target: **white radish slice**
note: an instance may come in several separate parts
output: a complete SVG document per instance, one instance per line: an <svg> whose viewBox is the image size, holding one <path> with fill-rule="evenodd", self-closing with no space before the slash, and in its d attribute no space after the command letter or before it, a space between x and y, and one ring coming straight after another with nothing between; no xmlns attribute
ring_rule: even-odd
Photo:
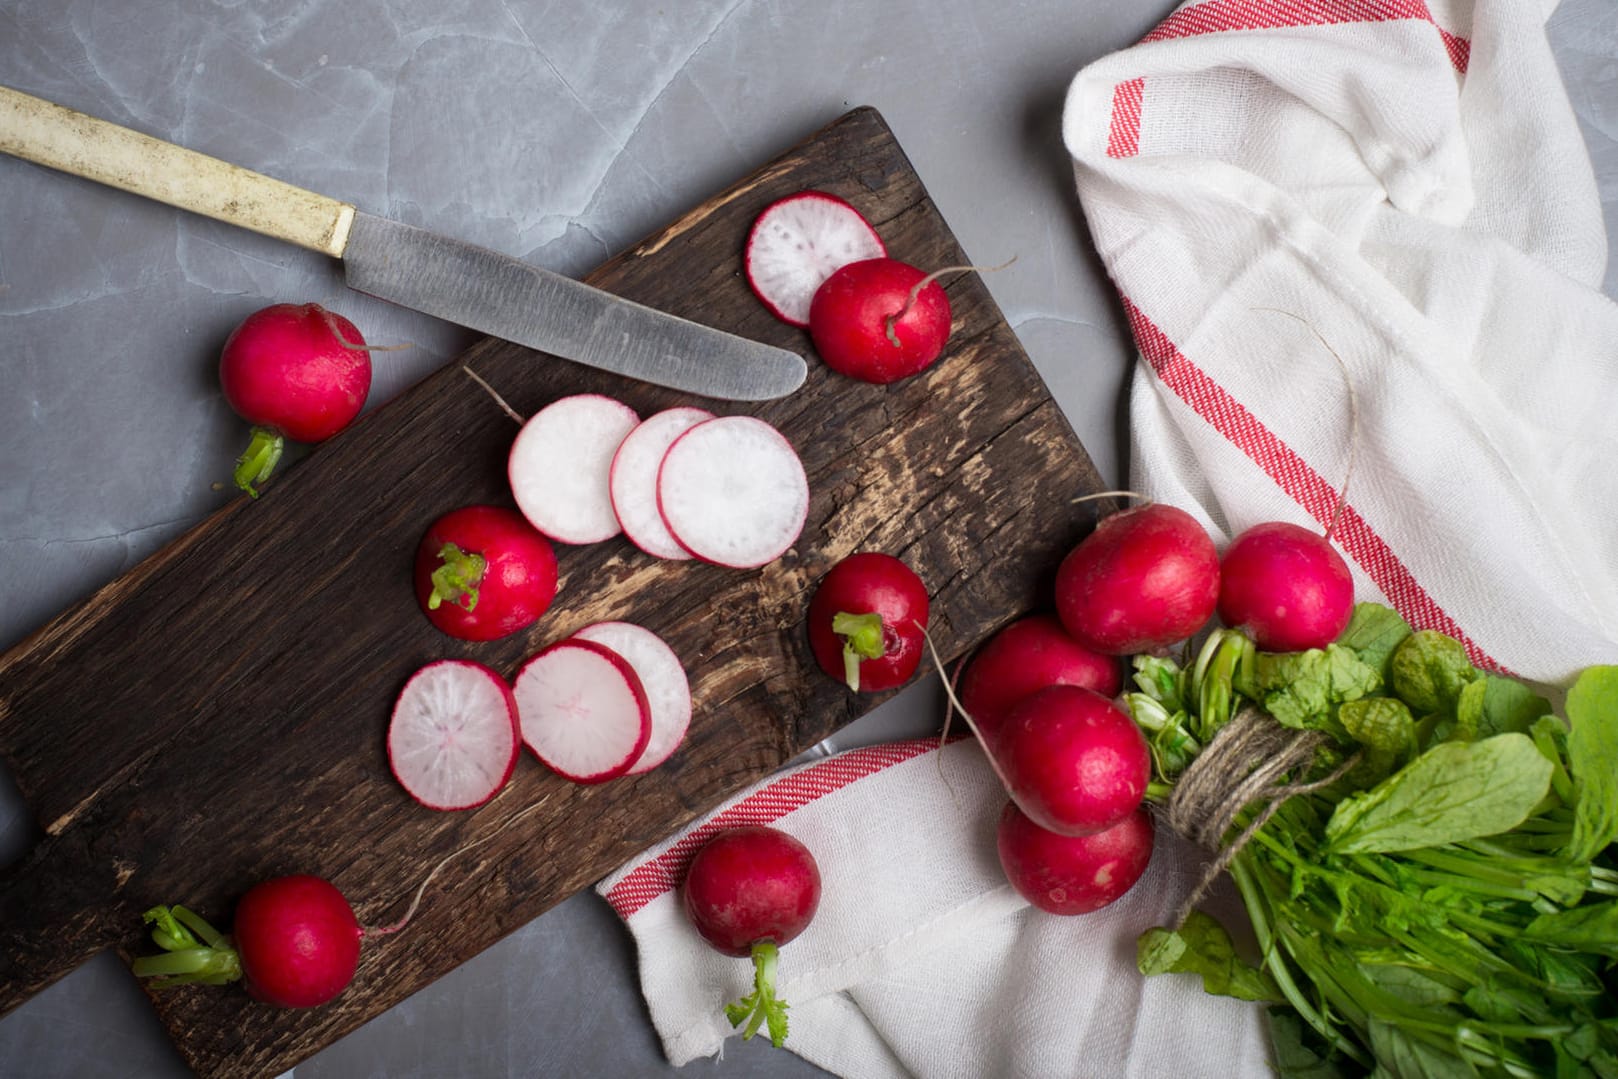
<svg viewBox="0 0 1618 1079"><path fill-rule="evenodd" d="M807 191L777 200L756 217L746 243L744 260L746 277L754 292L776 317L792 325L808 326L811 300L822 283L843 264L887 255L885 246L873 227L851 204L836 196L816 191Z"/></svg>
<svg viewBox="0 0 1618 1079"><path fill-rule="evenodd" d="M602 644L568 638L547 647L527 661L513 682L522 740L544 764L563 777L581 783L597 783L623 775L641 758L651 733L650 707L638 675L628 661Z"/></svg>
<svg viewBox="0 0 1618 1079"><path fill-rule="evenodd" d="M627 538L643 552L663 559L689 559L692 555L677 543L663 522L657 504L657 474L663 457L672 442L696 423L715 418L711 412L696 407L676 407L658 412L644 420L623 439L612 461L609 486L613 508Z"/></svg>
<svg viewBox="0 0 1618 1079"><path fill-rule="evenodd" d="M699 559L736 568L755 568L782 556L800 536L807 514L810 493L803 465L791 443L767 422L748 416L726 416L703 422L689 429L672 443L659 469L658 504L666 526L678 542Z"/></svg>
<svg viewBox="0 0 1618 1079"><path fill-rule="evenodd" d="M610 539L621 531L609 490L610 463L620 443L639 422L639 416L624 403L600 394L578 394L558 399L535 413L519 431L508 456L508 479L518 508L534 527L554 541L570 544L587 544Z"/></svg>
<svg viewBox="0 0 1618 1079"><path fill-rule="evenodd" d="M637 672L648 699L651 716L651 733L645 749L629 771L630 775L642 774L659 766L673 754L685 737L692 717L692 703L688 678L679 657L659 635L639 625L620 621L590 624L574 633L573 639L591 641L605 646L626 659Z"/></svg>
<svg viewBox="0 0 1618 1079"><path fill-rule="evenodd" d="M500 675L481 663L464 660L440 660L424 666L407 681L395 703L388 734L387 749L392 773L416 802L436 810L461 810L481 805L491 799L512 775L519 752L518 710L511 689Z"/></svg>

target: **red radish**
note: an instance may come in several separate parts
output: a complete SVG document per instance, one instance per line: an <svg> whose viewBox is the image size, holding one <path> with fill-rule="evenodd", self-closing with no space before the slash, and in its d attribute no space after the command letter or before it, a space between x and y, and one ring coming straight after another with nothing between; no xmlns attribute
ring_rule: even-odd
<svg viewBox="0 0 1618 1079"><path fill-rule="evenodd" d="M1107 516L1060 564L1055 585L1055 601L1060 620L1069 633L1083 645L1099 652L1117 655L1158 652L1197 633L1212 617L1219 592L1219 557L1212 539L1189 513L1167 504L1150 503Z"/></svg>
<svg viewBox="0 0 1618 1079"><path fill-rule="evenodd" d="M819 904L822 881L812 852L790 834L765 825L744 825L722 831L706 842L692 858L684 881L683 906L690 921L705 941L724 955L752 958L755 966L755 992L726 1008L727 1016L735 1027L746 1023L744 1039L751 1037L766 1023L774 1046L781 1047L787 1033L786 1003L776 996L775 977L779 948L797 937L811 922Z"/></svg>
<svg viewBox="0 0 1618 1079"><path fill-rule="evenodd" d="M519 431L508 456L508 478L517 506L534 527L558 543L585 544L608 540L620 532L620 524L613 509L609 483L611 462L620 443L640 421L636 413L625 404L600 394L579 394L558 399L534 414Z"/></svg>
<svg viewBox="0 0 1618 1079"><path fill-rule="evenodd" d="M626 660L634 669L646 693L650 712L651 731L645 748L626 775L643 774L661 765L674 753L685 737L692 717L692 703L688 678L679 658L662 638L641 626L625 622L614 621L591 624L575 632L572 639L595 642L608 648Z"/></svg>
<svg viewBox="0 0 1618 1079"><path fill-rule="evenodd" d="M190 983L224 984L241 978L253 998L283 1008L314 1007L331 1001L349 985L357 967L362 930L348 902L336 887L318 876L296 875L266 879L242 895L235 912L231 939L223 936L204 920L183 907L156 907L146 912L145 920L154 926L153 936L165 954L137 958L131 965L138 977L153 977L157 988Z"/></svg>
<svg viewBox="0 0 1618 1079"><path fill-rule="evenodd" d="M631 664L616 652L594 641L567 639L548 646L526 662L513 682L522 739L542 762L562 777L581 783L598 783L626 774L644 752L651 734L651 711L642 683Z"/></svg>
<svg viewBox="0 0 1618 1079"><path fill-rule="evenodd" d="M822 671L845 682L851 690L875 692L895 688L911 679L924 653L924 633L929 611L929 597L924 583L903 561L881 552L861 552L842 559L822 579L811 601L808 614L810 647Z"/></svg>
<svg viewBox="0 0 1618 1079"><path fill-rule="evenodd" d="M1111 699L1122 689L1123 673L1120 659L1085 647L1068 634L1056 617L1046 614L1035 614L1016 620L997 632L971 659L962 673L959 688L960 702L986 739L991 738L1011 708L1037 691L1051 685L1065 684L1089 688Z"/></svg>
<svg viewBox="0 0 1618 1079"><path fill-rule="evenodd" d="M1227 626L1244 629L1262 651L1291 652L1326 647L1344 631L1352 613L1354 594L1352 577L1346 562L1323 536L1287 521L1255 525L1238 535L1227 548L1220 564L1218 615Z"/></svg>
<svg viewBox="0 0 1618 1079"><path fill-rule="evenodd" d="M951 307L943 288L916 267L895 259L875 258L847 264L831 275L814 295L808 325L816 350L829 366L843 375L882 385L916 374L932 364L942 352L951 330Z"/></svg>
<svg viewBox="0 0 1618 1079"><path fill-rule="evenodd" d="M233 410L254 426L249 447L238 460L234 476L237 486L257 498L256 484L267 480L281 457L286 440L307 443L323 441L347 426L362 410L370 388L372 373L369 351L362 335L350 321L312 302L304 305L276 304L251 313L227 338L221 354L219 372L223 394Z"/></svg>
<svg viewBox="0 0 1618 1079"><path fill-rule="evenodd" d="M512 692L502 677L483 664L466 660L439 660L419 669L406 683L395 704L388 735L388 757L394 775L414 800L431 809L463 810L484 804L501 789L513 772L519 753L518 709Z"/></svg>
<svg viewBox="0 0 1618 1079"><path fill-rule="evenodd" d="M477 505L459 508L438 518L426 531L417 549L414 575L417 600L429 620L440 630L459 639L482 641L498 639L532 625L550 606L557 588L557 562L551 544L519 514L503 507Z"/></svg>
<svg viewBox="0 0 1618 1079"><path fill-rule="evenodd" d="M711 412L696 407L678 407L661 411L640 422L622 441L615 453L610 467L609 490L613 509L628 539L643 552L665 559L689 559L692 554L679 545L664 524L657 502L658 473L663 457L674 440L697 423L715 418Z"/></svg>
<svg viewBox="0 0 1618 1079"><path fill-rule="evenodd" d="M1035 907L1056 915L1073 915L1094 912L1119 898L1137 882L1149 864L1154 842L1154 829L1150 812L1140 806L1114 826L1082 837L1064 836L1039 827L1012 802L1007 803L997 826L997 847L1001 865L1012 887Z"/></svg>
<svg viewBox="0 0 1618 1079"><path fill-rule="evenodd" d="M1151 775L1151 759L1147 742L1127 711L1093 690L1059 684L1038 691L1013 708L986 745L1008 789L1023 812L1044 829L1068 836L1092 834L1112 827L1140 807Z"/></svg>
<svg viewBox="0 0 1618 1079"><path fill-rule="evenodd" d="M658 476L658 505L665 524L678 543L699 559L736 568L756 568L785 555L800 534L807 518L809 495L807 478L795 448L774 427L759 419L741 415L721 417L697 424L675 439L664 456Z"/></svg>
<svg viewBox="0 0 1618 1079"><path fill-rule="evenodd" d="M769 205L755 220L747 240L744 259L747 279L755 294L777 318L799 327L809 325L811 300L822 283L837 269L851 262L886 255L885 245L863 216L845 200L819 191L808 191L785 197Z"/></svg>

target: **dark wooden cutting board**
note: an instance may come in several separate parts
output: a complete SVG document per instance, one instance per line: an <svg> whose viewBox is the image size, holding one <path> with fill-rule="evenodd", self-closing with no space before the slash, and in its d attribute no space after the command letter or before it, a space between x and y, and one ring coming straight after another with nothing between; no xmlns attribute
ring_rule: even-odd
<svg viewBox="0 0 1618 1079"><path fill-rule="evenodd" d="M238 988L189 987L152 996L186 1061L202 1075L275 1075L409 995L878 704L883 696L855 696L813 665L803 619L814 585L841 556L869 548L903 557L930 587L932 633L945 657L959 657L1014 615L1042 605L1056 561L1089 527L1096 511L1070 501L1101 486L1087 455L975 273L946 279L956 321L948 352L928 373L882 388L833 375L813 357L807 335L770 317L740 275L742 243L753 217L774 198L811 187L846 197L871 220L895 256L929 269L968 261L880 115L866 108L851 113L588 276L599 288L810 356L808 383L787 399L746 407L686 397L490 340L461 357L524 415L569 392L604 391L646 414L682 402L759 416L778 426L801 452L813 493L808 525L794 550L755 572L651 559L622 540L559 550L562 578L556 605L531 631L491 644L465 644L437 633L417 610L409 579L414 546L433 517L471 501L510 504L503 462L517 426L453 363L309 454L254 501L235 502L0 657L0 747L46 838L0 881L0 1010L8 1010L98 952L149 953L140 912L157 903L182 902L226 926L234 897L266 876L310 871L335 881L368 925L397 920L416 885L442 856L542 801L518 823L446 865L406 931L366 944L355 983L330 1006L287 1012L257 1004ZM696 708L688 742L664 767L642 777L583 787L558 779L526 753L506 791L478 811L440 814L414 804L390 776L383 746L392 699L415 668L441 657L474 657L509 675L537 648L597 619L629 619L662 634L686 663Z"/></svg>

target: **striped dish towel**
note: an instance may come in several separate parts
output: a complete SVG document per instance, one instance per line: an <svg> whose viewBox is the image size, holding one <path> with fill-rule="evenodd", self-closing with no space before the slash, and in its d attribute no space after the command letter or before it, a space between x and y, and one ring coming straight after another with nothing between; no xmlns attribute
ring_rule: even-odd
<svg viewBox="0 0 1618 1079"><path fill-rule="evenodd" d="M1618 307L1599 291L1607 254L1594 176L1543 31L1550 0L1206 0L1181 6L1139 44L1090 64L1073 81L1062 124L1088 226L1121 298L1140 352L1131 389L1132 487L1195 513L1218 535L1276 518L1331 529L1364 598L1382 598L1417 626L1439 628L1464 641L1476 663L1554 685L1589 663L1618 661L1618 469L1611 466L1618 398ZM730 1032L720 1008L749 988L749 965L710 952L684 922L676 894L686 860L704 837L727 822L765 821L799 836L818 856L826 886L815 924L781 952L785 997L793 1003L791 1049L847 1077L1264 1075L1263 1023L1256 1008L1205 995L1189 975L1143 979L1133 969L1135 935L1167 918L1188 890L1199 861L1161 832L1148 875L1114 906L1069 919L1029 910L1003 882L992 838L1003 796L974 741L858 749L768 781L600 885L637 940L643 992L672 1062L716 1053Z"/></svg>
<svg viewBox="0 0 1618 1079"><path fill-rule="evenodd" d="M779 991L790 1007L786 1047L835 1074L853 1077L958 1076L964 1079L1010 1076L1178 1077L1220 1079L1263 1072L1264 1034L1256 1007L1202 993L1195 978L1142 978L1134 972L1135 937L1167 919L1199 869L1195 854L1160 832L1148 872L1124 898L1094 914L1064 919L1033 910L1005 882L995 850L995 826L1006 798L975 740L920 740L856 749L772 777L601 881L597 890L624 920L636 940L641 987L669 1060L677 1065L718 1053L732 1031L722 1007L751 990L752 963L715 953L689 928L678 890L692 854L717 830L742 823L766 823L798 837L815 855L822 874L822 904L807 930L780 950ZM1190 1057L1186 1031L1197 1032Z"/></svg>

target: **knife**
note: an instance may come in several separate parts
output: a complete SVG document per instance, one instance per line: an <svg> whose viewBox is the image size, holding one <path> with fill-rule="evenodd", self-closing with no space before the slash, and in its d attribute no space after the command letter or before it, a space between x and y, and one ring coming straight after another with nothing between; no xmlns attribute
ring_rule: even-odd
<svg viewBox="0 0 1618 1079"><path fill-rule="evenodd" d="M804 382L807 369L802 356L661 312L509 256L358 210L351 205L0 85L0 152L211 217L342 260L347 284L358 291L537 350L666 387L719 399L765 400L790 394Z"/></svg>

